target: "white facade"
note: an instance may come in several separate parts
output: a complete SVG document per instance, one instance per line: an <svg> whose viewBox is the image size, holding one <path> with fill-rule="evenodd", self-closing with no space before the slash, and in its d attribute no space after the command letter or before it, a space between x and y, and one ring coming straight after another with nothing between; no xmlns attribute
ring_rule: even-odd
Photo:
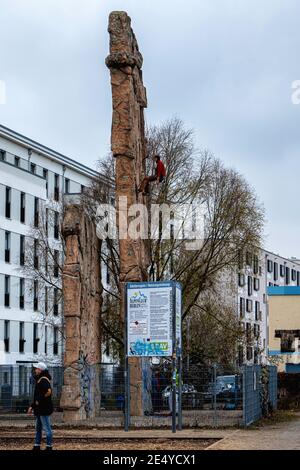
<svg viewBox="0 0 300 470"><path fill-rule="evenodd" d="M241 353L240 362L246 361L250 363L255 362L259 363L265 361L267 355L268 341L268 306L267 287L272 286L300 286L300 265L299 260L293 259L287 259L278 255L265 250L261 250L257 255L249 254L245 255L246 259L244 261L246 266L237 273L237 312L242 326L249 338L249 345Z"/></svg>
<svg viewBox="0 0 300 470"><path fill-rule="evenodd" d="M29 236L34 218L36 205L44 201L47 206L59 210L59 203L64 193L80 193L84 187L89 185L90 179L98 173L89 168L4 127L0 125L0 364L28 363L35 362L39 359L45 359L50 364L60 363L62 355L63 344L60 335L61 315L61 305L57 305L54 320L48 325L42 311L44 302L38 302L38 309L34 302L33 295L28 294L32 283L32 279L25 279L21 264L24 240ZM55 235L52 228L49 238L51 244L56 244L59 251L61 245L59 240L55 240Z"/></svg>

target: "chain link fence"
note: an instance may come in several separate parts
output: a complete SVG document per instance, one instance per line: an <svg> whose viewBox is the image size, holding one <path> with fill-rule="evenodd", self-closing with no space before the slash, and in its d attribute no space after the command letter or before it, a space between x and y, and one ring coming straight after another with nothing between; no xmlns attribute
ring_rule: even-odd
<svg viewBox="0 0 300 470"><path fill-rule="evenodd" d="M192 364L188 366L184 364L182 370L182 407L183 421L189 422L189 425L214 427L240 425L248 425L261 418L266 406L270 409L277 409L277 368L272 366L264 368L254 365L237 368L219 365L205 366L197 364ZM31 365L2 366L0 368L0 414L25 413L32 400L34 381ZM151 379L142 380L145 391L150 398L151 407L146 413L154 418L166 417L172 413L171 363L166 360L158 366L152 366ZM100 378L101 394L101 405L100 415L111 416L123 414L125 402L124 391L124 369L118 365L106 364L101 366ZM52 378L54 407L58 410L63 378L63 367L48 367ZM177 399L176 407L178 407L178 393L179 385L177 381L176 395Z"/></svg>
<svg viewBox="0 0 300 470"><path fill-rule="evenodd" d="M0 414L11 413L23 413L27 412L29 406L32 402L33 398L34 383L33 368L29 365L0 365ZM52 378L53 400L54 405L58 410L63 380L63 368L61 367L54 366L49 368L49 372Z"/></svg>
<svg viewBox="0 0 300 470"><path fill-rule="evenodd" d="M258 420L263 416L267 416L271 412L277 409L277 366L268 366L252 365L250 366L243 366L243 373L244 382L243 391L243 425L248 426Z"/></svg>

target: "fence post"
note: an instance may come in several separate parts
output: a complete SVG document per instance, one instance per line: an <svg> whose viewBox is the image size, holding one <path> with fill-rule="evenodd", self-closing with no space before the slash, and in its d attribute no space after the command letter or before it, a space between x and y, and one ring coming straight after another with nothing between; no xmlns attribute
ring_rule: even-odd
<svg viewBox="0 0 300 470"><path fill-rule="evenodd" d="M128 357L126 357L125 362L125 369L124 374L125 384L125 388L124 417L124 430L127 432L129 430L130 422L130 369L129 364Z"/></svg>
<svg viewBox="0 0 300 470"><path fill-rule="evenodd" d="M213 365L213 382L214 384L213 389L214 393L213 400L213 406L214 410L213 425L215 427L217 427L217 389L216 391L217 385L217 366L215 362Z"/></svg>
<svg viewBox="0 0 300 470"><path fill-rule="evenodd" d="M244 365L243 367L242 365L242 370L243 390L243 424L246 428L247 424L247 419L246 400L246 365Z"/></svg>
<svg viewBox="0 0 300 470"><path fill-rule="evenodd" d="M178 374L179 378L178 389L178 430L182 430L182 360L181 353L178 359L178 363L179 369Z"/></svg>

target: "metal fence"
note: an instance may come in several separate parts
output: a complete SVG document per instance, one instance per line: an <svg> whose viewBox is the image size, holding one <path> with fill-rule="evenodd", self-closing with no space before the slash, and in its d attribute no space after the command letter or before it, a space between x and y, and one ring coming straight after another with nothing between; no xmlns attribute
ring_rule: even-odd
<svg viewBox="0 0 300 470"><path fill-rule="evenodd" d="M277 405L277 367L267 367L267 374L263 374L261 365L246 366L236 369L219 365L205 366L198 364L192 364L188 366L184 365L182 371L182 407L184 424L214 427L238 425L248 425L261 418L263 411L264 395L263 378L267 376L267 399L271 408L276 409ZM31 367L26 365L15 365L13 366L0 366L0 413L25 413L32 400L34 381ZM157 418L169 416L172 410L171 387L171 364L167 360L158 366L152 366L150 372L152 376L142 379L143 394L148 396L149 405L145 414ZM124 410L124 369L117 365L106 364L101 366L100 378L101 400L101 407L100 414L107 416L113 416L123 414ZM53 395L55 408L59 410L59 402L63 380L63 369L59 367L50 367L49 371L52 377Z"/></svg>
<svg viewBox="0 0 300 470"><path fill-rule="evenodd" d="M271 411L277 409L277 366L270 366L264 367L257 365L252 365L250 366L243 366L243 373L244 380L243 391L243 422L245 426L248 426L261 418L265 414L267 414Z"/></svg>
<svg viewBox="0 0 300 470"><path fill-rule="evenodd" d="M28 365L0 365L0 413L22 413L26 412L33 399L34 379L32 367ZM54 367L49 367L49 372L52 378L53 399L54 405L57 409L59 407L59 403L63 380L63 371L62 367Z"/></svg>
<svg viewBox="0 0 300 470"><path fill-rule="evenodd" d="M182 408L184 411L201 410L242 410L242 372L222 367L218 365L209 367L197 365L192 365L189 369L183 368L182 381ZM171 412L171 365L166 361L163 367L152 366L150 381L144 378L143 383L144 390L151 398L150 402L151 406L146 413L154 416L162 414L166 415ZM102 368L101 379L101 389L102 393L101 408L106 411L123 410L124 406L124 374L122 369L118 367L107 366Z"/></svg>

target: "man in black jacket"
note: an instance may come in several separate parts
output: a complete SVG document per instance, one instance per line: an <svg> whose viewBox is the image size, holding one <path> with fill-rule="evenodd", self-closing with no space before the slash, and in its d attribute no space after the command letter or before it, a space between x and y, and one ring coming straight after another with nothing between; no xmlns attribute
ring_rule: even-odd
<svg viewBox="0 0 300 470"><path fill-rule="evenodd" d="M40 362L33 365L34 369L36 382L34 392L34 397L33 402L28 410L28 414L34 413L36 420L36 431L35 444L33 450L40 450L40 448L42 437L42 429L45 433L47 443L46 450L52 450L52 439L53 433L52 433L50 417L53 412L52 396L51 377L44 362Z"/></svg>

